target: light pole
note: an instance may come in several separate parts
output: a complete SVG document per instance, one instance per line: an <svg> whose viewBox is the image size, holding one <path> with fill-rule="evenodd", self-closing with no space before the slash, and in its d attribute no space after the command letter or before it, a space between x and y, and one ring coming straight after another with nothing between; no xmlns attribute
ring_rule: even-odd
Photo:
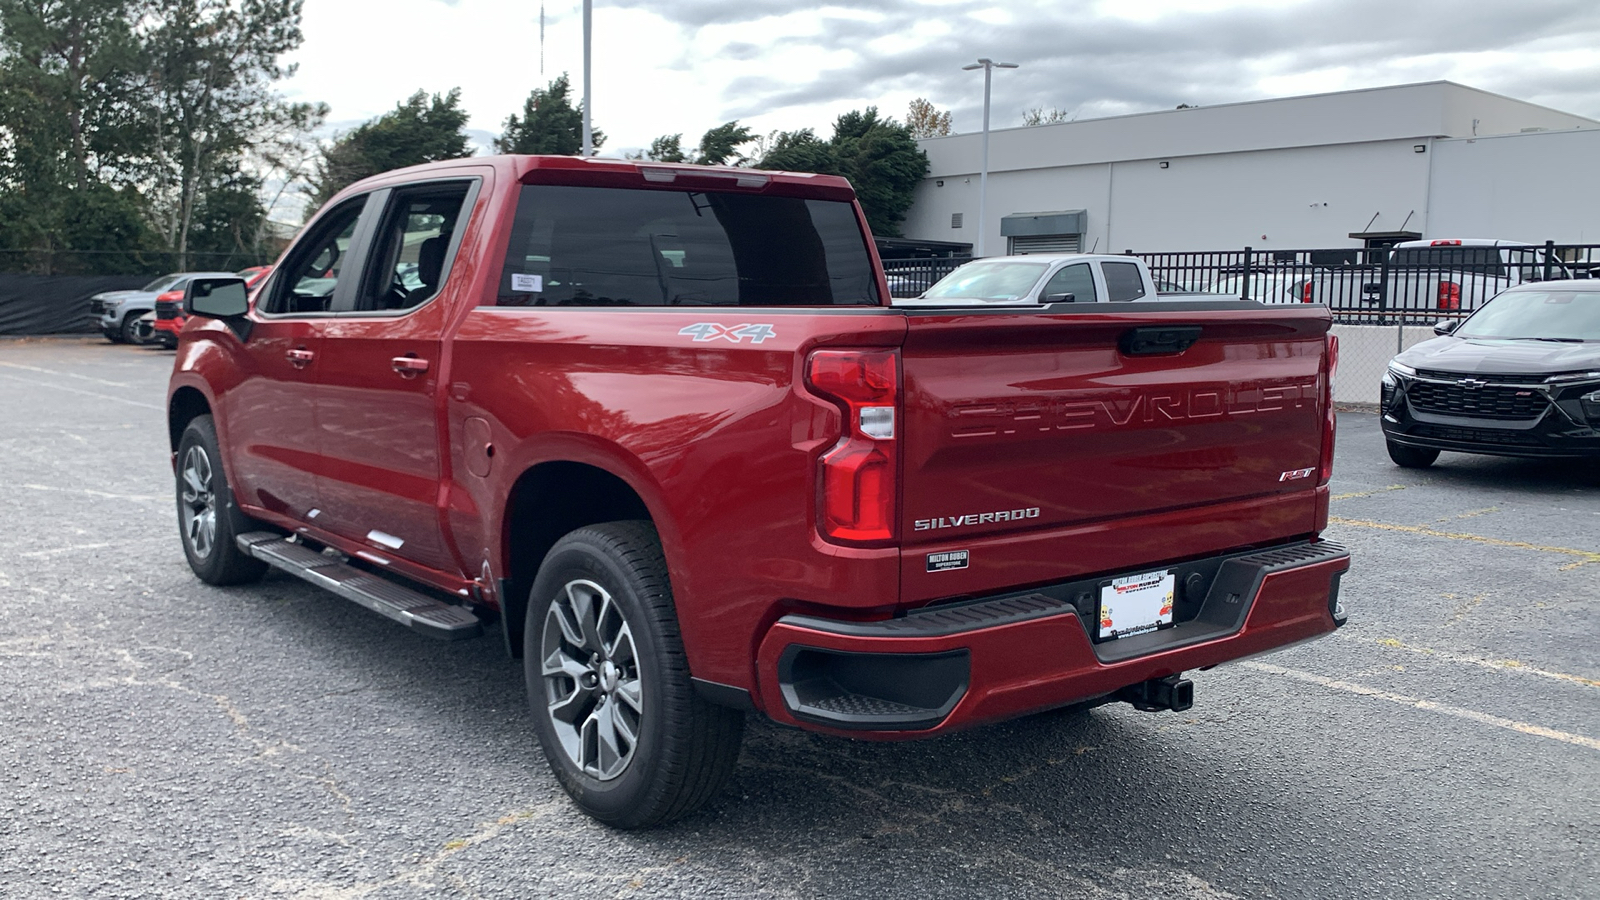
<svg viewBox="0 0 1600 900"><path fill-rule="evenodd" d="M986 186L988 171L990 116L990 103L992 72L993 68L1012 69L1018 68L1018 64L1010 63L996 63L987 58L980 58L977 63L964 66L963 70L975 70L981 68L985 71L982 137L982 157L980 175L980 200L978 222L978 232L975 256L982 258L985 254L986 202Z"/></svg>
<svg viewBox="0 0 1600 900"><path fill-rule="evenodd" d="M584 94L582 104L582 157L588 157L593 154L591 119L591 41L592 19L592 0L583 0L582 10L583 26L583 62Z"/></svg>

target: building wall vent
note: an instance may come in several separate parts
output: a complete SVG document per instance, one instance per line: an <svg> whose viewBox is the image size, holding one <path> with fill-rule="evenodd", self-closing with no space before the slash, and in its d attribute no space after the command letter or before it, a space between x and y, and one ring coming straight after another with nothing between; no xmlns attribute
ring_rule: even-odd
<svg viewBox="0 0 1600 900"><path fill-rule="evenodd" d="M951 228L958 229L963 227L963 213L958 212L951 215Z"/></svg>

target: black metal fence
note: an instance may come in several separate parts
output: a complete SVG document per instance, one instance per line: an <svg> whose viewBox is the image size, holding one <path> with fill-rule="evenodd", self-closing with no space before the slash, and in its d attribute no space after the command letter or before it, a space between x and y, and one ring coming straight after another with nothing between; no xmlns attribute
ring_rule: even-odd
<svg viewBox="0 0 1600 900"><path fill-rule="evenodd" d="M1522 283L1571 278L1600 278L1600 244L1555 244L1504 246L1466 245L1456 241L1432 241L1428 246L1373 249L1359 248L1159 252L1127 253L1147 262L1160 294L1202 293L1254 299L1269 303L1327 303L1339 322L1352 324L1423 325L1450 318L1463 318L1500 291ZM914 297L972 258L884 260L892 297Z"/></svg>
<svg viewBox="0 0 1600 900"><path fill-rule="evenodd" d="M1465 317L1497 293L1518 284L1572 278L1600 277L1600 245L1555 244L1507 246L1466 245L1459 241L1432 241L1428 246L1368 249L1255 250L1190 252L1132 253L1147 263L1160 291L1214 293L1275 303L1326 303L1340 322L1352 324L1428 324L1444 319Z"/></svg>
<svg viewBox="0 0 1600 900"><path fill-rule="evenodd" d="M886 259L882 260L891 296L897 298L917 297L946 275L970 261L972 257L939 257L934 258L900 259Z"/></svg>

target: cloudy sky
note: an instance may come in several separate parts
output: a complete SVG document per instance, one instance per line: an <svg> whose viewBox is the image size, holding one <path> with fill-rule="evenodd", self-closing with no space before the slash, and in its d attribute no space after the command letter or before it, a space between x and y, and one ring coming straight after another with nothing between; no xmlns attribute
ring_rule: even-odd
<svg viewBox="0 0 1600 900"><path fill-rule="evenodd" d="M1060 109L1079 118L1443 79L1600 119L1600 4L1593 0L1010 0L1002 5L960 0L880 0L853 7L775 0L594 0L593 122L608 134L605 155L647 145L657 135L682 131L689 146L709 127L736 118L759 133L813 127L826 138L838 113L871 105L900 119L916 96L952 111L955 132L981 128L982 74L960 68L984 55L1022 68L995 73L992 127L1017 126L1030 108ZM544 0L544 43L540 39L540 0L384 0L383 4L305 0L304 45L294 56L300 72L284 86L293 98L329 102L335 128L346 129L387 110L418 88L438 93L460 86L474 139L484 146L531 91L566 70L581 92L582 49L581 0Z"/></svg>

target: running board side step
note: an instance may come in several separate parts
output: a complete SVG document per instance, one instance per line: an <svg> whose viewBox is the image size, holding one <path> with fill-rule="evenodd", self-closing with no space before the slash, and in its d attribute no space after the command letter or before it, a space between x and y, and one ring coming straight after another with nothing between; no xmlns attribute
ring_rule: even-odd
<svg viewBox="0 0 1600 900"><path fill-rule="evenodd" d="M271 532L253 532L237 536L237 543L241 551L274 567L334 593L430 637L454 641L482 634L482 622L466 607L449 604L394 582L361 570Z"/></svg>

